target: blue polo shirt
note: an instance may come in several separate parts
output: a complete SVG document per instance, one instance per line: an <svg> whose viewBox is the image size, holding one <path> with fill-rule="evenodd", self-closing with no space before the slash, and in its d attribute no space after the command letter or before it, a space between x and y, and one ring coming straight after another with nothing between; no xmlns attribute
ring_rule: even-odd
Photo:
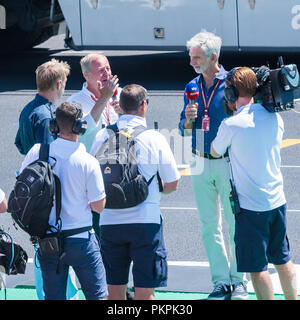
<svg viewBox="0 0 300 320"><path fill-rule="evenodd" d="M200 90L198 99L196 99L198 106L197 117L194 124L192 134L192 148L206 153L210 153L210 147L211 143L217 135L218 129L223 119L229 116L225 112L223 104L222 99L224 95L225 81L227 73L221 64L220 66L220 70L218 74L214 80L214 84L210 88L206 88L205 81L204 83L202 74L201 74L190 82L192 83L196 83L199 87ZM202 135L196 134L197 130L195 129L202 129L202 116L204 116L204 104L202 95L201 90L200 83L201 81L205 98L207 103L218 81L220 80L218 87L216 89L209 106L208 114L210 118L210 129L208 132L204 131L204 151L203 148L203 140L201 139ZM182 136L184 136L184 123L186 119L185 116L185 109L188 103L188 99L184 95L184 107L180 115L179 130Z"/></svg>
<svg viewBox="0 0 300 320"><path fill-rule="evenodd" d="M51 114L50 109L54 115L56 107L50 102L39 94L36 94L35 98L25 106L20 115L19 120L19 128L15 140L15 144L21 154L27 154L33 145L37 143L51 143L54 139L53 135L49 132L49 123L51 118Z"/></svg>

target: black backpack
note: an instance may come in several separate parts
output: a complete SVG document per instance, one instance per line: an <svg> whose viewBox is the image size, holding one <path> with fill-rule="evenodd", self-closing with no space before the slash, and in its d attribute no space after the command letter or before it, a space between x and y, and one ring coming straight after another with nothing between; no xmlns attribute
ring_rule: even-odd
<svg viewBox="0 0 300 320"><path fill-rule="evenodd" d="M139 173L137 164L136 145L136 137L147 129L142 126L135 127L134 129L129 129L119 130L116 124L106 127L109 137L103 144L97 153L96 156L100 164L106 193L106 204L105 208L112 209L121 209L133 207L145 201L148 195L148 187L155 175L151 177L149 181L146 180L144 176ZM161 181L157 172L158 180Z"/></svg>
<svg viewBox="0 0 300 320"><path fill-rule="evenodd" d="M26 167L17 178L14 188L10 194L8 202L8 210L12 215L13 220L25 231L32 237L36 237L43 238L49 230L53 232L53 228L58 232L57 228L49 224L49 216L55 200L56 206L56 226L60 221L61 199L61 185L58 176L54 173L53 168L56 163L56 158L53 167L49 163L49 144L41 144L39 155L39 159L33 162Z"/></svg>

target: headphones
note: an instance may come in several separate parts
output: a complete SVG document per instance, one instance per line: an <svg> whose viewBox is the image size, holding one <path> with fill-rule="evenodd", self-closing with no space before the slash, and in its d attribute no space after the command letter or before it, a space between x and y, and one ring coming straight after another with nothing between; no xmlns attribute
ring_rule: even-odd
<svg viewBox="0 0 300 320"><path fill-rule="evenodd" d="M226 101L232 104L234 104L238 98L239 97L239 93L236 87L231 84L229 86L225 87L224 92L224 97ZM234 73L237 69L242 68L240 67L236 67L232 69L231 69L227 75L226 80L227 81L230 83L231 83Z"/></svg>
<svg viewBox="0 0 300 320"><path fill-rule="evenodd" d="M74 122L72 128L72 133L79 135L83 135L86 131L87 127L87 122L86 120L82 120L82 116L83 114L81 109L79 108L74 104L73 104L76 109L76 113ZM50 110L51 118L49 124L49 129L52 135L57 136L59 132L59 129L57 125L56 117L53 116L53 113L50 106Z"/></svg>

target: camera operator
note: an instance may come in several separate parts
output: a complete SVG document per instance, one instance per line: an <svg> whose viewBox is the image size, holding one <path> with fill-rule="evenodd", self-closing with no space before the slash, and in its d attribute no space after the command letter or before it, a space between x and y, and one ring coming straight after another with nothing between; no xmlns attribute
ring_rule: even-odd
<svg viewBox="0 0 300 320"><path fill-rule="evenodd" d="M92 226L92 217L91 210L100 213L104 208L106 199L101 171L97 160L87 153L84 145L78 142L78 137L83 131L76 128L82 117L82 112L72 103L64 102L56 110L56 122L60 136L50 144L49 157L57 160L54 169L61 182L62 201L61 212L62 231ZM42 254L39 248L38 255L42 271L45 300L65 300L69 265L73 268L80 283L86 299L96 300L105 299L107 295L107 289L105 272L101 257L99 245L93 230L74 234L63 239L64 254L62 258L60 272L56 271L58 259L57 254ZM27 154L22 164L21 171L30 163L38 159L40 144L35 144ZM49 225L56 225L52 222L55 217L55 208L51 209Z"/></svg>
<svg viewBox="0 0 300 320"><path fill-rule="evenodd" d="M239 67L232 70L227 75L224 96L227 101L234 105L236 111L233 116L222 121L217 134L211 146L211 154L216 157L220 157L228 148L234 183L237 191L240 208L240 212L235 214L235 236L237 267L239 272L250 272L254 288L258 299L266 300L274 299L273 287L268 270L268 263L274 264L278 272L285 299L297 299L297 292L296 273L293 264L290 259L289 245L286 232L286 201L283 189L283 181L280 169L280 149L284 128L283 120L278 113L268 112L260 103L254 103L254 97L258 81L255 74L249 67Z"/></svg>

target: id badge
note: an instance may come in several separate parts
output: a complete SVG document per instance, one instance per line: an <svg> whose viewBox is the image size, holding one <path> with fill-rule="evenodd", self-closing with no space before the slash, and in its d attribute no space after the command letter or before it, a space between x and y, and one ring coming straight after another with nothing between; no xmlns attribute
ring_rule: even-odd
<svg viewBox="0 0 300 320"><path fill-rule="evenodd" d="M208 116L203 116L202 119L202 130L207 131L211 130L210 129L210 117Z"/></svg>

